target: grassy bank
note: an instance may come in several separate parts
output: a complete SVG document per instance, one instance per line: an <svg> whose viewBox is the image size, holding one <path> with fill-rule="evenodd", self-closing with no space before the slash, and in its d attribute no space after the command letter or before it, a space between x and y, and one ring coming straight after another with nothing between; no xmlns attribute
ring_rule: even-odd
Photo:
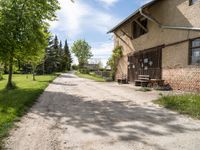
<svg viewBox="0 0 200 150"><path fill-rule="evenodd" d="M77 72L74 74L81 78L84 78L96 81L97 82L105 82L107 81L103 78L93 74L83 74L79 72Z"/></svg>
<svg viewBox="0 0 200 150"><path fill-rule="evenodd" d="M156 101L154 102L156 103L163 106L167 108L178 112L182 114L186 114L194 118L200 119L200 95L186 94L188 95L176 96L167 96L163 97Z"/></svg>
<svg viewBox="0 0 200 150"><path fill-rule="evenodd" d="M16 84L17 88L13 90L7 91L9 90L5 90L5 88L7 81L7 76L4 76L4 79L0 81L0 145L2 145L2 139L9 134L8 133L8 132L11 127L13 127L14 122L19 120L21 116L23 116L27 111L34 103L40 95L52 80L55 79L56 75L54 75L36 76L36 81L32 81L32 79L31 75L30 75L27 80L26 75L13 75L13 80Z"/></svg>

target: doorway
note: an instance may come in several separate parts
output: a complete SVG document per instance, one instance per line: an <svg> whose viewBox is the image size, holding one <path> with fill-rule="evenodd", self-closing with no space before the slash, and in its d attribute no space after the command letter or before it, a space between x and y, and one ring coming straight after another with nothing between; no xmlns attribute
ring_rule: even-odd
<svg viewBox="0 0 200 150"><path fill-rule="evenodd" d="M163 46L158 46L160 47L153 48L146 50L141 51L129 56L128 59L129 64L128 67L128 77L130 82L135 82L133 81L137 80L139 75L149 75L151 79L162 79L162 50Z"/></svg>

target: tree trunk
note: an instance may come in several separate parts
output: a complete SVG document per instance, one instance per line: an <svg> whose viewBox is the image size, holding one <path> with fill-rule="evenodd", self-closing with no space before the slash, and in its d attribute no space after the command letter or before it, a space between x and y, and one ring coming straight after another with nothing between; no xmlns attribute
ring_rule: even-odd
<svg viewBox="0 0 200 150"><path fill-rule="evenodd" d="M8 89L12 89L14 87L12 82L13 68L13 58L11 55L9 62L9 73L7 87Z"/></svg>
<svg viewBox="0 0 200 150"><path fill-rule="evenodd" d="M33 81L36 81L35 76L35 72L33 72Z"/></svg>
<svg viewBox="0 0 200 150"><path fill-rule="evenodd" d="M32 70L33 68L32 73L33 77L33 81L36 81L35 76L35 72L36 68L33 64L32 66Z"/></svg>

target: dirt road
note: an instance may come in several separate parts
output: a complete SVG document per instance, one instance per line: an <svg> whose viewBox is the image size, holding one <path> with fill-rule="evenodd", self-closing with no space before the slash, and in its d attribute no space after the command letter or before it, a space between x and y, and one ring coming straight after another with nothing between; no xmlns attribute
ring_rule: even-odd
<svg viewBox="0 0 200 150"><path fill-rule="evenodd" d="M39 99L38 102L22 120L18 125L18 128L12 131L10 136L6 141L6 149L19 150L152 150L200 150L200 122L177 114L160 107L153 105L150 101L158 97L158 93L154 91L145 93L136 91L130 86L120 86L115 83L99 83L84 79L80 79L72 74L62 74L49 86Z"/></svg>

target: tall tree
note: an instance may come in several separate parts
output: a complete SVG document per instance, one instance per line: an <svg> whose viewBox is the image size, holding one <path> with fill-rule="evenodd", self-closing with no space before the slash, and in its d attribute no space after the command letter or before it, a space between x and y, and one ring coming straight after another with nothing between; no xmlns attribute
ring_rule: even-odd
<svg viewBox="0 0 200 150"><path fill-rule="evenodd" d="M65 58L64 56L64 58L66 62L66 69L69 70L70 70L72 62L73 61L71 56L71 52L70 52L67 40L65 40L64 51Z"/></svg>
<svg viewBox="0 0 200 150"><path fill-rule="evenodd" d="M9 76L7 85L8 89L13 87L12 80L13 68L13 64L14 60L22 55L29 56L33 55L33 54L36 49L30 49L36 42L43 45L46 40L45 32L48 28L47 20L54 20L56 17L55 12L59 9L58 0L1 0L0 3L0 41L0 55L4 55L8 61L9 67Z"/></svg>
<svg viewBox="0 0 200 150"><path fill-rule="evenodd" d="M57 71L57 67L59 63L58 60L58 46L59 48L58 39L56 35L52 40L50 37L49 42L49 44L47 48L46 47L45 62L45 67L46 73L51 73Z"/></svg>
<svg viewBox="0 0 200 150"><path fill-rule="evenodd" d="M88 63L88 60L92 57L91 46L84 40L78 40L74 42L71 48L73 53L74 53L77 58L78 58L79 66L81 68L83 67L85 63Z"/></svg>

